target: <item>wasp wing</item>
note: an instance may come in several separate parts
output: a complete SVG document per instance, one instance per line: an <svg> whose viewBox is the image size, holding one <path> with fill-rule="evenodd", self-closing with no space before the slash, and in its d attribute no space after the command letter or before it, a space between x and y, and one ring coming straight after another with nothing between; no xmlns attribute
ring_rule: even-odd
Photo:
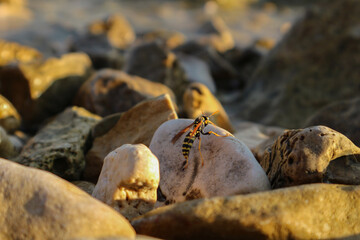
<svg viewBox="0 0 360 240"><path fill-rule="evenodd" d="M191 124L183 129L173 137L172 141L171 141L173 144L186 132L195 124L193 123L191 123Z"/></svg>

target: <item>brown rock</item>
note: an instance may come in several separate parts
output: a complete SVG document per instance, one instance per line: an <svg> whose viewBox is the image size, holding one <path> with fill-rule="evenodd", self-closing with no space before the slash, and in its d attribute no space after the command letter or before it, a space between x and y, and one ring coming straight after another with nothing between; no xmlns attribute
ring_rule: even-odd
<svg viewBox="0 0 360 240"><path fill-rule="evenodd" d="M186 113L188 118L194 119L201 115L205 115L209 116L214 112L218 111L220 112L212 117L212 120L216 125L229 131L229 132L233 132L234 130L230 121L224 109L221 104L205 85L198 83L192 83L186 90L183 97L184 109Z"/></svg>
<svg viewBox="0 0 360 240"><path fill-rule="evenodd" d="M174 107L169 95L165 95L157 98L145 101L140 103L121 115L119 119L110 119L110 126L103 126L101 130L98 130L98 136L94 139L92 148L89 151L86 156L86 165L84 173L84 178L92 182L96 182L100 173L103 164L103 160L107 154L124 144L133 144L142 143L149 146L152 137L157 128L164 122L171 119L176 119L177 117ZM108 120L106 118L98 124L107 125L103 123Z"/></svg>
<svg viewBox="0 0 360 240"><path fill-rule="evenodd" d="M127 20L123 16L115 14L108 17L104 20L98 21L91 24L88 29L91 34L96 35L102 35L102 34L106 35L111 45L115 47L120 49L124 49L131 45L135 38L135 34L132 28Z"/></svg>
<svg viewBox="0 0 360 240"><path fill-rule="evenodd" d="M132 221L132 224L138 234L144 234L166 239L270 239L338 239L357 238L360 234L359 208L355 207L360 204L359 196L360 192L360 186L352 186L325 184L313 184L282 189L246 195L241 195L229 197L220 197L190 201L156 209Z"/></svg>
<svg viewBox="0 0 360 240"><path fill-rule="evenodd" d="M26 126L31 126L31 124L39 124L42 120L63 110L70 104L74 96L81 85L90 74L91 66L91 62L87 55L80 53L64 54L61 59L50 58L45 62L41 64L25 64L21 63L15 66L8 65L0 70L0 91L15 107L19 112Z"/></svg>
<svg viewBox="0 0 360 240"><path fill-rule="evenodd" d="M1 95L0 96L0 126L4 128L7 132L11 133L13 132L20 127L21 119L17 111L14 107L6 98Z"/></svg>
<svg viewBox="0 0 360 240"><path fill-rule="evenodd" d="M260 164L265 170L273 188L285 187L309 183L322 182L327 181L326 172L329 165L330 161L337 159L344 156L352 156L356 154L360 154L360 148L356 147L350 140L343 135L325 126L317 126L304 129L290 130L281 135L273 145L270 150L265 152ZM357 161L360 162L360 156Z"/></svg>
<svg viewBox="0 0 360 240"><path fill-rule="evenodd" d="M2 184L0 186L0 239L32 239L36 240L45 239L72 239L84 237L105 237L114 236L134 238L135 232L129 223L120 215L109 207L94 199L73 185L49 173L35 169L22 166L4 159L0 159L0 179Z"/></svg>
<svg viewBox="0 0 360 240"><path fill-rule="evenodd" d="M303 126L307 118L326 105L339 100L347 100L357 96L360 83L360 41L359 37L360 11L360 2L356 0L346 0L342 1L323 1L309 10L301 20L295 24L285 37L261 63L252 78L249 85L245 90L238 108L240 117L247 120L259 122L268 125L275 125L287 128L299 128Z"/></svg>
<svg viewBox="0 0 360 240"><path fill-rule="evenodd" d="M126 53L125 58L125 62L124 71L130 74L139 76L155 82L163 83L171 89L172 89L177 97L178 102L181 102L181 97L185 89L188 82L186 78L183 70L180 66L178 61L175 55L167 50L165 47L156 41L152 42L147 42L134 46Z"/></svg>
<svg viewBox="0 0 360 240"><path fill-rule="evenodd" d="M27 142L17 160L24 165L33 167L49 171L63 178L71 180L79 180L81 174L85 166L85 152L88 148L88 139L92 127L100 120L99 116L90 113L84 109L76 107L72 107L57 116L53 121L49 123L43 128L31 139Z"/></svg>
<svg viewBox="0 0 360 240"><path fill-rule="evenodd" d="M169 94L171 98L175 101L175 97L173 93L169 88L162 84L153 82L136 76L132 76L120 71L108 69L104 69L99 71L84 83L81 87L74 101L75 104L85 108L92 112L102 116L106 116L114 113L125 112L140 102L144 100L159 96L163 94Z"/></svg>
<svg viewBox="0 0 360 240"><path fill-rule="evenodd" d="M335 130L340 132L350 139L353 143L359 147L360 145L360 98L353 98L355 99L336 102L332 104L328 105L321 109L309 118L303 126L325 125Z"/></svg>

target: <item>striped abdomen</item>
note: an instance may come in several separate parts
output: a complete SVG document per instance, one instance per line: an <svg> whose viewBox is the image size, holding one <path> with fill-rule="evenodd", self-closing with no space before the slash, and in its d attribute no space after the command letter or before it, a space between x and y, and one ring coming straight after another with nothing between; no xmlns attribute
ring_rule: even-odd
<svg viewBox="0 0 360 240"><path fill-rule="evenodd" d="M189 153L193 143L196 137L196 133L194 136L190 136L192 132L191 130L186 136L183 142L182 149L182 153L186 160L187 158L188 160Z"/></svg>

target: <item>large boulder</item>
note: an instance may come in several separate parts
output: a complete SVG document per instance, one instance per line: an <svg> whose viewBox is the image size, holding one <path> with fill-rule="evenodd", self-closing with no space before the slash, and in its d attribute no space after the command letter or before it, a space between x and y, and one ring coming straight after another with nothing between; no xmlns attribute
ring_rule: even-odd
<svg viewBox="0 0 360 240"><path fill-rule="evenodd" d="M358 90L360 86L360 40L359 35L360 13L360 2L356 0L345 0L343 1L325 1L319 5L313 6L296 25L288 33L285 37L267 56L256 71L244 93L238 108L240 117L265 124L277 125L289 128L297 128L302 127L308 117L326 105L336 101L350 99L358 95Z"/></svg>
<svg viewBox="0 0 360 240"><path fill-rule="evenodd" d="M360 203L360 187L330 184L312 184L252 194L226 197L218 197L207 199L203 199L179 203L156 209L132 221L133 226L138 234L144 234L166 239L245 239L272 239L276 240L287 239L358 239L360 235L360 211L358 207Z"/></svg>
<svg viewBox="0 0 360 240"><path fill-rule="evenodd" d="M72 107L67 109L44 127L31 139L27 143L16 160L24 165L33 167L49 171L63 178L71 180L79 180L80 177L85 166L85 153L89 146L89 137L91 129L100 119L100 117L89 112L84 109L76 107Z"/></svg>
<svg viewBox="0 0 360 240"><path fill-rule="evenodd" d="M187 133L185 133L173 144L172 138L185 128L191 124L195 120L185 119L176 119L165 122L156 130L150 144L151 151L158 157L160 165L160 190L165 199L165 203L179 202L199 198L203 198L217 196L223 196L262 191L270 189L270 185L265 173L254 157L249 149L239 140L235 138L228 132L223 129L213 125L208 125L204 130L205 132L212 131L224 137L209 135L201 135L201 147L199 141L195 140L190 151L188 162L188 167L184 168L185 159L182 153L184 139Z"/></svg>
<svg viewBox="0 0 360 240"><path fill-rule="evenodd" d="M84 178L92 182L96 183L102 167L104 158L112 151L124 144L133 144L142 143L148 147L155 131L161 124L168 120L177 118L173 103L168 95L164 95L157 98L151 99L140 103L124 113L113 115L105 118L94 127L93 132L94 141L92 147L88 152L86 156L86 166L84 172Z"/></svg>
<svg viewBox="0 0 360 240"><path fill-rule="evenodd" d="M36 169L22 166L4 159L0 159L0 239L32 239L36 240L47 239L51 240L60 239L77 239L83 237L105 237L114 236L134 238L135 234L134 230L126 219L109 207L93 198L89 195L72 184L50 173Z"/></svg>

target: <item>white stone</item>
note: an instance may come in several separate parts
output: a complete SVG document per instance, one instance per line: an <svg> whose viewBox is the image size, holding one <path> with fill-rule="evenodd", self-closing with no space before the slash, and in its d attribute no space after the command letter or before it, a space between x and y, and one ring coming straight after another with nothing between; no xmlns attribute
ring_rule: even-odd
<svg viewBox="0 0 360 240"><path fill-rule="evenodd" d="M92 196L102 201L115 209L129 219L143 214L153 208L157 198L157 190L159 183L159 162L155 155L145 145L141 144L131 145L133 144L125 144L111 152L105 157L103 167L98 182L95 187Z"/></svg>
<svg viewBox="0 0 360 240"><path fill-rule="evenodd" d="M187 133L185 133L173 144L171 141L176 134L194 121L187 119L177 119L165 122L158 128L154 135L150 144L151 151L158 157L160 165L160 188L163 194L169 202L178 202L198 198L218 196L223 196L254 192L266 190L270 189L270 183L264 171L246 145L223 129L213 125L209 125L205 128L204 132L213 131L221 135L230 134L228 137L219 137L212 135L201 135L201 151L204 161L204 166L201 166L201 161L198 148L199 141L195 140L190 151L188 167L183 170L183 164L185 160L182 154L182 147L183 141Z"/></svg>

